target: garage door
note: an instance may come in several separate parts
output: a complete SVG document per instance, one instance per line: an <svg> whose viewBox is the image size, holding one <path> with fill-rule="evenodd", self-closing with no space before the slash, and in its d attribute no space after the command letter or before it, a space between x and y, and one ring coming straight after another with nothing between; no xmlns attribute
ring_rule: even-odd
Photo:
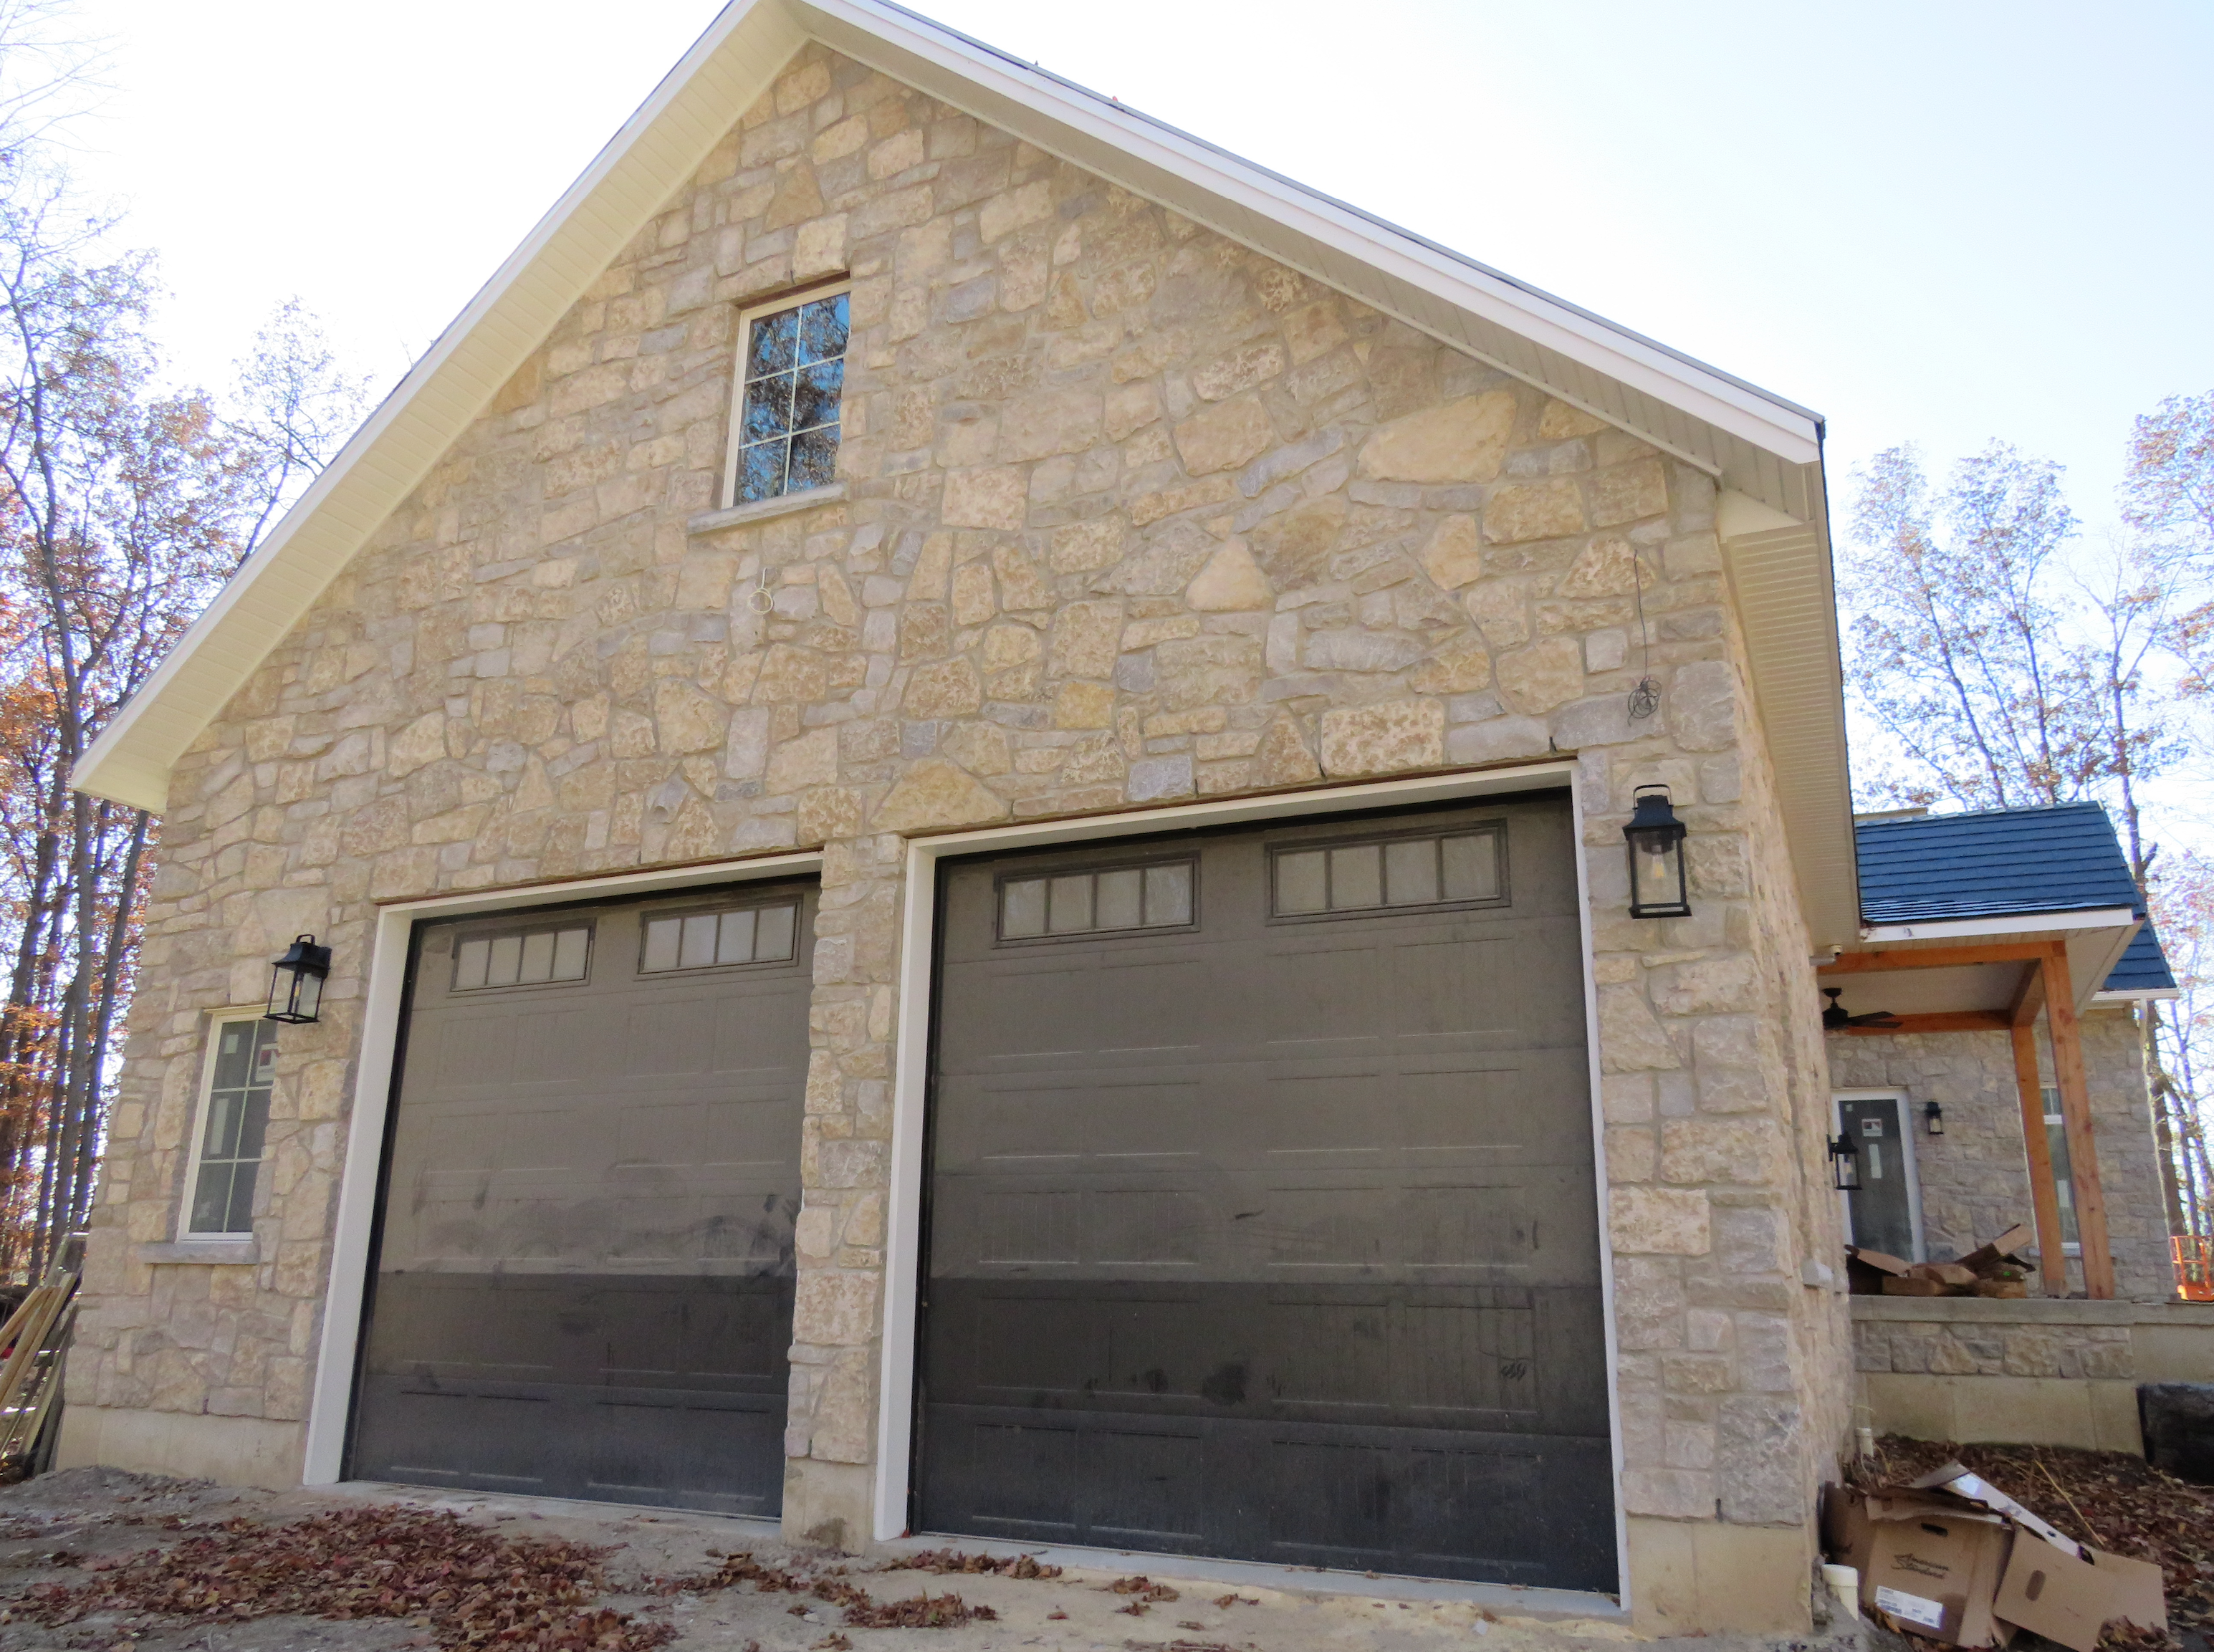
<svg viewBox="0 0 2214 1652"><path fill-rule="evenodd" d="M350 1470L355 1478L773 1515L780 1508L814 898L811 887L785 884L643 904L607 905L425 927L419 933L382 1205Z"/></svg>
<svg viewBox="0 0 2214 1652"><path fill-rule="evenodd" d="M1605 1358L1574 846L1566 798L1555 796L1454 811L1118 843L1089 851L947 864L943 877L916 1521L931 1531L1588 1589L1616 1587Z"/></svg>

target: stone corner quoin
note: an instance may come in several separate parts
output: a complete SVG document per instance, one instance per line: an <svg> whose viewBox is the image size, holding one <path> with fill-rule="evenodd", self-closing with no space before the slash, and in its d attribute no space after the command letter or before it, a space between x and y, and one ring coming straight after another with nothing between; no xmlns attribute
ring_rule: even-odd
<svg viewBox="0 0 2214 1652"><path fill-rule="evenodd" d="M1807 947L1721 569L1710 479L1504 373L857 64L810 46L584 297L199 738L174 773L70 1386L75 1404L297 1423L307 1413L376 902L800 847L823 847L788 1451L797 1503L867 1529L861 1467L874 1457L903 835L1574 754L1589 886L1629 1514L1797 1526L1843 1422L1846 1335L1836 1300L1800 1286L1800 1259L1835 1249L1836 1212L1818 1198L1825 1062L1801 978ZM259 998L270 957L306 930L335 946L323 1021L283 1035L254 1266L146 1267L134 1247L172 1237L208 1010ZM852 276L839 501L698 535L687 523L719 507L739 309L815 277ZM1636 785L1667 782L1690 827L1696 915L1662 924L1629 920L1620 835ZM1660 714L1633 720L1629 691L1648 672L1663 685Z"/></svg>

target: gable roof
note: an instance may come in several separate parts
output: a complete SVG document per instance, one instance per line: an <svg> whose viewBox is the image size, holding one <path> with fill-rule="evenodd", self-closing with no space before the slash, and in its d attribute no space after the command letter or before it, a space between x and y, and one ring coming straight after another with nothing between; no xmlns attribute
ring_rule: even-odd
<svg viewBox="0 0 2214 1652"><path fill-rule="evenodd" d="M2144 921L2145 909L2107 811L2096 802L2076 802L2048 807L1860 822L1856 826L1862 922L1869 927L2120 910ZM2098 990L2101 994L2173 993L2176 985L2150 922L2142 921Z"/></svg>
<svg viewBox="0 0 2214 1652"><path fill-rule="evenodd" d="M1791 574L1801 607L1830 607L1819 416L1459 255L883 0L733 0L373 414L89 750L70 779L78 788L151 811L165 808L171 767L611 260L679 187L810 38L1191 218L1604 419L1714 475L1722 486L1815 529L1824 554Z"/></svg>

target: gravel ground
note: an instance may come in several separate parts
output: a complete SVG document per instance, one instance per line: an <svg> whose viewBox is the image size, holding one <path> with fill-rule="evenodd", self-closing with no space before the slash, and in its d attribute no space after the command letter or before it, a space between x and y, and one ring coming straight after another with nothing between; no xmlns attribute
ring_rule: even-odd
<svg viewBox="0 0 2214 1652"><path fill-rule="evenodd" d="M709 1516L468 1496L259 1491L99 1469L64 1471L0 1492L0 1644L12 1651L382 1652L388 1649L498 1647L544 1652L664 1645L684 1652L977 1652L1032 1647L1059 1652L1436 1652L1482 1640L1484 1652L1606 1652L1635 1637L1618 1621L1536 1617L1465 1600L1379 1599L1153 1576L1152 1590L1127 1582L1132 1572L1072 1569L1051 1578L928 1571L786 1547L767 1526ZM145 1575L156 1553L244 1556L267 1528L333 1511L449 1511L480 1530L517 1539L584 1544L601 1551L597 1597L551 1609L572 1625L504 1639L450 1617L368 1617L338 1621L297 1613L239 1618L226 1611L187 1616L101 1608L60 1623L38 1600ZM761 1569L840 1594L855 1588L878 1605L951 1593L996 1615L946 1628L853 1628L838 1602L743 1582L706 1586L738 1556L736 1569ZM1686 1652L1855 1652L1854 1642L1758 1642L1717 1637L1679 1643ZM575 1617L603 1609L624 1615L622 1624Z"/></svg>

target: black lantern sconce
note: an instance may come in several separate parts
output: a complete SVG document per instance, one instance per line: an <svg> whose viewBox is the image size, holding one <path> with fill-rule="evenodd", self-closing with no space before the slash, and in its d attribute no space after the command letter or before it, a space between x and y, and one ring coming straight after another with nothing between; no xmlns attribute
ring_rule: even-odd
<svg viewBox="0 0 2214 1652"><path fill-rule="evenodd" d="M1936 1100L1926 1103L1924 1111L1926 1133L1931 1136L1942 1136L1945 1133L1942 1108Z"/></svg>
<svg viewBox="0 0 2214 1652"><path fill-rule="evenodd" d="M308 1024L318 1021L321 998L331 959L331 948L316 944L313 934L300 934L283 957L274 962L265 1019L285 1024Z"/></svg>
<svg viewBox="0 0 2214 1652"><path fill-rule="evenodd" d="M1633 817L1624 831L1628 847L1631 895L1630 915L1634 920L1690 916L1684 846L1688 829L1675 817L1668 787L1654 785L1637 787Z"/></svg>
<svg viewBox="0 0 2214 1652"><path fill-rule="evenodd" d="M1830 1141L1828 1150L1833 1173L1833 1186L1838 1190L1850 1192L1862 1190L1857 1149L1849 1135L1842 1134Z"/></svg>

